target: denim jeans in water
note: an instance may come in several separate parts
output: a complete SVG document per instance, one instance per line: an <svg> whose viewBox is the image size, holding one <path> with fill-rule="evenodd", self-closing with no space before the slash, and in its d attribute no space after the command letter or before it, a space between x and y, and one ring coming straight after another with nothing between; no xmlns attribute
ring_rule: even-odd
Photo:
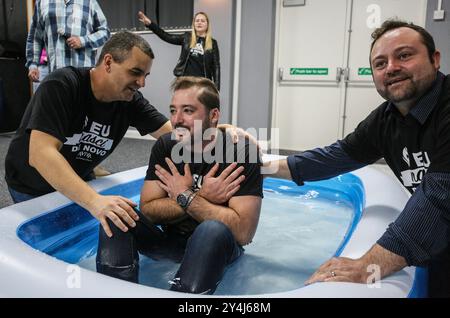
<svg viewBox="0 0 450 318"><path fill-rule="evenodd" d="M172 282L171 290L191 293L212 294L219 283L227 266L239 257L244 249L237 243L228 227L218 221L207 220L201 223L189 237L177 233L165 232L147 220L142 214L138 212L140 218L135 228L130 228L128 232L123 232L109 220L107 221L114 235L109 239L100 224L98 253L96 263L98 272L114 277L137 283L139 272L139 252L153 259L170 259L181 264Z"/></svg>

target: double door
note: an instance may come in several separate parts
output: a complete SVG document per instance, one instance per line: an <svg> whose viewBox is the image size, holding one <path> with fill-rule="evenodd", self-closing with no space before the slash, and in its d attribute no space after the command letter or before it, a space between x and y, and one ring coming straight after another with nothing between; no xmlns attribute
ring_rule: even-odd
<svg viewBox="0 0 450 318"><path fill-rule="evenodd" d="M303 150L327 145L343 137L354 130L358 123L383 101L376 91L372 80L369 57L371 34L386 19L396 17L423 26L425 25L427 0L305 0L302 5L288 6L286 0L277 0L276 29L275 41L276 45L274 67L277 78L274 82L272 124L272 128L279 128L279 139L276 143L272 140L272 148L295 150Z"/></svg>

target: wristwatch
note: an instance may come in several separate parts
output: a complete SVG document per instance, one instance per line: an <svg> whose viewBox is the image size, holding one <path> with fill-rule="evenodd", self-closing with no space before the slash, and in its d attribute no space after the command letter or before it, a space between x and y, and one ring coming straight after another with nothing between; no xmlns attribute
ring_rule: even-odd
<svg viewBox="0 0 450 318"><path fill-rule="evenodd" d="M178 195L176 199L177 204L185 210L187 209L194 198L196 193L195 191L189 188Z"/></svg>

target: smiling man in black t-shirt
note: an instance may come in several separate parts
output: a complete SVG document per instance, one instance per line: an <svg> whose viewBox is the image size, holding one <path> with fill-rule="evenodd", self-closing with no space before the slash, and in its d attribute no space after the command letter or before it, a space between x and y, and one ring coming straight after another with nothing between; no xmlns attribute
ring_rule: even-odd
<svg viewBox="0 0 450 318"><path fill-rule="evenodd" d="M143 215L137 226L127 234L113 227L114 235L110 239L101 230L97 258L97 268L99 272L137 283L139 270L138 251L154 258L166 257L182 263L172 283L172 290L185 292L209 294L214 293L226 267L242 254L242 246L250 243L255 233L259 218L262 194L262 177L260 171L260 162L257 146L245 139L235 145L228 136L216 128L219 118L219 94L213 82L208 79L195 77L180 77L174 82L173 89L174 93L170 107L171 121L174 131L159 138L153 148L144 184L141 193L140 209Z"/></svg>
<svg viewBox="0 0 450 318"><path fill-rule="evenodd" d="M142 135L149 133L156 138L172 130L169 120L154 108L142 95L138 89L144 86L151 67L154 56L149 44L141 37L129 32L118 32L104 46L96 66L92 69L67 67L54 71L43 81L28 105L20 126L10 144L5 162L7 184L14 202L24 201L57 190L86 209L99 220L107 233L112 234L105 219L110 219L124 231L133 226L138 218L132 207L136 205L131 200L118 196L108 196L100 195L85 182L89 180L92 169L107 157L116 147L123 137L130 125L136 127Z"/></svg>
<svg viewBox="0 0 450 318"><path fill-rule="evenodd" d="M358 259L335 258L323 264L306 283L322 281L344 281L367 283L372 273L368 266L375 264L379 267L382 278L410 265L428 267L429 277L429 295L436 297L450 297L450 257L449 238L450 208L450 77L440 73L440 54L431 35L422 27L396 20L388 20L372 34L373 39L370 56L375 86L380 95L387 100L360 123L353 133L327 147L310 150L275 163L280 167L277 176L291 178L300 186L305 181L324 179L362 167L383 158L403 185L412 195L402 212L372 248Z"/></svg>

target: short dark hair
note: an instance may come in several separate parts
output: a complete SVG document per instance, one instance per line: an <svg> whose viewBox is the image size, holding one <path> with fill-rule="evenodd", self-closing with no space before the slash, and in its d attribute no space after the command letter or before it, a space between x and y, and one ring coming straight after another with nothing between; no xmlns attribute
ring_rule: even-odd
<svg viewBox="0 0 450 318"><path fill-rule="evenodd" d="M217 108L220 110L220 98L219 93L214 83L210 80L206 78L200 77L186 76L182 76L175 79L171 86L171 90L174 92L178 90L184 89L188 89L193 87L197 87L200 91L197 98L202 104L210 110Z"/></svg>
<svg viewBox="0 0 450 318"><path fill-rule="evenodd" d="M152 59L156 58L148 42L140 36L131 32L125 31L114 33L111 37L104 45L96 65L100 65L103 59L106 54L111 54L115 62L121 63L128 58L131 51L134 47L138 47L141 51Z"/></svg>
<svg viewBox="0 0 450 318"><path fill-rule="evenodd" d="M404 27L409 28L418 32L421 37L422 42L427 48L429 56L431 62L434 63L433 55L436 51L435 43L433 38L429 32L422 27L408 22L396 19L389 19L384 22L379 28L375 29L371 36L373 40L371 44L370 53L371 54L375 43L382 35L389 31L400 28Z"/></svg>

